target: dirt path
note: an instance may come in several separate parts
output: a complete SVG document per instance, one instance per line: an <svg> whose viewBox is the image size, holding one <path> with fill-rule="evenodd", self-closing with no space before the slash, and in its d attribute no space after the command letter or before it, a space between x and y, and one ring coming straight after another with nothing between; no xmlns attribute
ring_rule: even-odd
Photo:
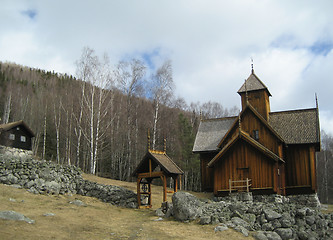
<svg viewBox="0 0 333 240"><path fill-rule="evenodd" d="M0 211L11 210L21 213L37 222L33 224L0 219L0 239L107 239L157 239L161 240L172 239L226 239L230 240L241 239L254 239L252 238L246 238L242 235L232 230L228 230L223 232L214 233L214 226L210 225L201 226L196 223L183 223L168 219L168 220L157 221L158 217L154 215L154 210L150 209L129 209L113 206L94 198L77 195L70 196L68 195L51 196L43 195L36 195L29 193L24 189L17 189L10 186L0 184ZM135 183L128 183L86 175L85 174L84 178L105 184L110 184L122 186L135 190ZM161 192L158 186L153 188L153 203L156 208L160 206L158 202L161 197ZM68 203L77 199L84 202L87 206L78 206ZM45 213L54 213L56 216L44 216Z"/></svg>

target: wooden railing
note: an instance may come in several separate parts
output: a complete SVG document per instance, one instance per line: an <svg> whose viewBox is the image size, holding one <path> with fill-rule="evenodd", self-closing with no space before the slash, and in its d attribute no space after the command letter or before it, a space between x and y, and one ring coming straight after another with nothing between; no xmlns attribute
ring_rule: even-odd
<svg viewBox="0 0 333 240"><path fill-rule="evenodd" d="M229 179L229 191L231 194L232 190L242 189L246 188L246 191L249 192L249 189L252 184L250 183L251 181L251 179L246 178L246 180L239 180L231 181L233 180ZM235 182L236 184L236 185L234 184Z"/></svg>

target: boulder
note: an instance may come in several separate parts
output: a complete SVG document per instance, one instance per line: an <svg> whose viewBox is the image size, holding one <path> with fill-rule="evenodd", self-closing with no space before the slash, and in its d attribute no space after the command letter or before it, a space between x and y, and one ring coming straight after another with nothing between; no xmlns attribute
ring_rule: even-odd
<svg viewBox="0 0 333 240"><path fill-rule="evenodd" d="M30 224L36 223L35 222L35 221L27 217L20 213L18 213L14 211L1 211L0 214L0 218L2 219L9 220L20 221L24 221Z"/></svg>
<svg viewBox="0 0 333 240"><path fill-rule="evenodd" d="M228 228L225 224L221 224L217 226L216 226L214 230L216 232L221 232L229 229Z"/></svg>
<svg viewBox="0 0 333 240"><path fill-rule="evenodd" d="M288 240L293 238L293 232L291 228L279 228L274 231L280 236L282 240Z"/></svg>
<svg viewBox="0 0 333 240"><path fill-rule="evenodd" d="M174 193L172 197L173 209L174 218L180 221L194 220L200 216L202 212L202 202L193 195L189 193L180 191L175 193Z"/></svg>
<svg viewBox="0 0 333 240"><path fill-rule="evenodd" d="M275 232L267 231L269 232L265 232L265 234L268 240L282 240L282 238Z"/></svg>
<svg viewBox="0 0 333 240"><path fill-rule="evenodd" d="M281 218L282 216L282 215L278 213L273 210L269 209L264 209L263 211L265 215L267 220L270 221Z"/></svg>

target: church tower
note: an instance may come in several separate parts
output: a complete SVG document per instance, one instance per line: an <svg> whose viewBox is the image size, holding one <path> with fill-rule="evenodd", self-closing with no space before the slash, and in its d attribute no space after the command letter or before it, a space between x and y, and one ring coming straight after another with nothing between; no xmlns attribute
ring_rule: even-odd
<svg viewBox="0 0 333 240"><path fill-rule="evenodd" d="M238 93L241 97L242 106L242 110L245 109L248 104L255 108L258 112L264 119L268 121L269 116L270 108L269 98L271 95L268 89L264 84L256 75L254 72L253 67L250 75L245 82L238 91Z"/></svg>

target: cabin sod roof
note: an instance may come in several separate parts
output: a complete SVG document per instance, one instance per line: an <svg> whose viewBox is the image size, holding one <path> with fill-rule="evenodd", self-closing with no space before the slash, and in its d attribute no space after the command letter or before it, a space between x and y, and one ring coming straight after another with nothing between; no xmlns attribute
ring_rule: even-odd
<svg viewBox="0 0 333 240"><path fill-rule="evenodd" d="M3 131L7 131L11 129L21 125L24 126L24 127L32 137L36 137L35 136L31 129L27 126L23 120L21 120L19 121L13 122L5 124L0 124L0 134Z"/></svg>
<svg viewBox="0 0 333 240"><path fill-rule="evenodd" d="M295 144L320 143L319 121L318 116L318 111L315 107L311 109L307 109L297 110L278 112L271 112L269 116L269 123L279 134L283 138L287 144Z"/></svg>
<svg viewBox="0 0 333 240"><path fill-rule="evenodd" d="M154 162L152 171L153 170L158 166L160 167L162 171L166 172L169 175L173 175L173 174L177 175L181 175L184 173L183 172L176 164L165 152L161 151L148 150L148 151L132 174L134 176L139 173L149 172L149 159L150 159Z"/></svg>
<svg viewBox="0 0 333 240"><path fill-rule="evenodd" d="M271 95L268 89L265 85L256 75L252 69L252 71L250 75L245 82L238 91L239 94L243 93L247 91L247 92L259 90L265 89L268 93L269 96L271 96Z"/></svg>
<svg viewBox="0 0 333 240"><path fill-rule="evenodd" d="M203 120L200 123L194 144L193 151L193 152L212 151L218 151L217 147L219 143L224 136L228 131L233 124L237 117L228 117L224 118Z"/></svg>

